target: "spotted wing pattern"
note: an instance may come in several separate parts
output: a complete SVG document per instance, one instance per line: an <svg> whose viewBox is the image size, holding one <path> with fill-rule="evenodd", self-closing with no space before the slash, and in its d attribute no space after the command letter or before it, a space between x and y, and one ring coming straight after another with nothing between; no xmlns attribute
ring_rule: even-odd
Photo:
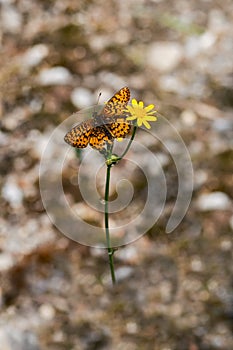
<svg viewBox="0 0 233 350"><path fill-rule="evenodd" d="M93 129L94 125L94 123L92 119L88 119L90 120L85 121L78 125L74 127L65 135L64 140L70 145L74 147L81 148L86 148L90 140L90 135Z"/></svg>
<svg viewBox="0 0 233 350"><path fill-rule="evenodd" d="M91 147L98 150L102 150L104 147L106 143L112 143L111 138L108 132L105 127L106 126L98 126L93 128L90 135L90 139L89 143Z"/></svg>
<svg viewBox="0 0 233 350"><path fill-rule="evenodd" d="M112 138L123 138L129 133L131 129L131 125L130 124L125 122L125 118L123 116L128 102L130 98L130 91L128 87L124 87L121 89L108 101L103 110L103 119L107 122L111 121L111 123L107 124L106 125L107 130L109 131Z"/></svg>
<svg viewBox="0 0 233 350"><path fill-rule="evenodd" d="M130 92L127 86L118 91L108 102L98 116L94 115L93 118L86 121L72 128L65 136L64 140L70 145L74 147L81 148L85 148L88 144L95 149L102 150L107 143L112 143L112 139L117 138L123 138L130 132L131 128L130 124L126 123L124 116L123 118L124 111L130 98Z"/></svg>
<svg viewBox="0 0 233 350"><path fill-rule="evenodd" d="M130 91L128 87L124 87L118 91L106 104L102 112L104 116L108 116L121 115L126 107L128 102L130 98Z"/></svg>

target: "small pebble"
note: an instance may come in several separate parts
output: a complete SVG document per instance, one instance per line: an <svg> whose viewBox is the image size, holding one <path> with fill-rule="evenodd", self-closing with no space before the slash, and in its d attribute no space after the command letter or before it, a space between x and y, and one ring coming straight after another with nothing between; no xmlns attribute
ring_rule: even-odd
<svg viewBox="0 0 233 350"><path fill-rule="evenodd" d="M195 125L197 121L197 117L195 113L191 110L184 110L181 114L181 118L185 126L190 127L194 126Z"/></svg>
<svg viewBox="0 0 233 350"><path fill-rule="evenodd" d="M0 271L4 271L8 270L13 266L14 262L12 257L11 254L6 253L2 253L1 255L0 253Z"/></svg>
<svg viewBox="0 0 233 350"><path fill-rule="evenodd" d="M24 331L19 329L18 329L14 326L13 326L6 325L1 327L0 332L0 339L1 349L4 350L40 350L39 342L38 341L37 337L32 331L28 329Z"/></svg>
<svg viewBox="0 0 233 350"><path fill-rule="evenodd" d="M75 106L78 108L83 108L88 107L92 105L94 101L93 100L93 96L91 92L88 89L84 88L77 88L73 90L71 94L71 100L74 106Z"/></svg>
<svg viewBox="0 0 233 350"><path fill-rule="evenodd" d="M27 50L24 55L22 61L23 65L28 67L32 67L36 66L48 55L49 51L47 46L43 44L37 44L39 45L35 45Z"/></svg>
<svg viewBox="0 0 233 350"><path fill-rule="evenodd" d="M134 322L128 322L126 325L127 333L132 334L136 334L138 331L138 327L136 323Z"/></svg>
<svg viewBox="0 0 233 350"><path fill-rule="evenodd" d="M200 195L200 196L197 201L197 208L201 211L221 210L227 210L231 208L231 202L229 198L225 193L221 192L212 192L214 193L204 194Z"/></svg>
<svg viewBox="0 0 233 350"><path fill-rule="evenodd" d="M53 85L63 85L71 83L72 79L72 76L70 72L64 67L58 66L56 67L55 67L47 69L43 69L40 73L38 77L38 83L44 86Z"/></svg>
<svg viewBox="0 0 233 350"><path fill-rule="evenodd" d="M192 259L191 263L191 267L192 271L199 272L203 270L203 266L202 262L199 257L196 257Z"/></svg>
<svg viewBox="0 0 233 350"><path fill-rule="evenodd" d="M130 245L122 249L121 248L118 252L118 256L117 254L118 259L119 259L128 263L131 262L131 263L134 262L134 263L138 261L138 253L137 249L133 246L130 246Z"/></svg>
<svg viewBox="0 0 233 350"><path fill-rule="evenodd" d="M39 311L40 314L42 318L49 321L53 319L54 319L55 315L55 310L51 304L44 304L40 306Z"/></svg>
<svg viewBox="0 0 233 350"><path fill-rule="evenodd" d="M178 65L181 61L183 57L183 49L181 45L175 42L156 42L151 45L147 53L147 63L153 68L162 72L166 72L170 71L176 67L178 66Z"/></svg>
<svg viewBox="0 0 233 350"><path fill-rule="evenodd" d="M228 120L223 118L219 118L215 120L214 119L212 126L216 131L224 133L224 132L233 131L233 120Z"/></svg>
<svg viewBox="0 0 233 350"><path fill-rule="evenodd" d="M1 9L1 26L4 31L14 33L19 33L21 29L22 23L22 16L20 12L18 11L17 6L12 6L8 4L3 4L2 8Z"/></svg>
<svg viewBox="0 0 233 350"><path fill-rule="evenodd" d="M117 281L121 281L126 279L130 277L131 276L133 272L133 268L125 266L126 267L121 267L115 270L117 271L115 271L116 279Z"/></svg>
<svg viewBox="0 0 233 350"><path fill-rule="evenodd" d="M8 177L7 181L6 182L3 186L2 191L2 195L4 199L8 201L13 208L16 208L22 204L23 198L23 193L21 189L18 185L13 177Z"/></svg>

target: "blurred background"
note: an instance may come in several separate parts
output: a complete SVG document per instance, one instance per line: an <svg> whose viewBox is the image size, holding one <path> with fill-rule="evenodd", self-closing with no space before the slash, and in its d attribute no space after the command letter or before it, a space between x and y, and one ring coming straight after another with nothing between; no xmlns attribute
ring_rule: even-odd
<svg viewBox="0 0 233 350"><path fill-rule="evenodd" d="M233 309L232 248L233 215L232 210L233 189L232 134L233 125L232 64L233 42L232 37L233 1L206 0L190 1L136 0L120 1L80 0L54 1L0 0L1 59L0 74L1 93L0 168L1 215L0 222L0 273L1 277L0 296L0 343L3 350L78 349L165 350L204 350L215 349L228 350L233 347L232 328ZM113 289L108 281L109 271L107 256L104 251L83 246L63 236L51 223L42 204L39 187L39 168L41 153L52 131L72 113L96 103L100 90L105 101L126 84L130 88L132 96L152 104L177 128L191 155L194 171L194 190L191 205L182 223L169 235L165 233L166 222L177 195L177 173L171 158L160 145L154 145L154 150L162 156L168 191L165 209L158 222L139 240L115 252L115 265L119 282ZM63 171L64 191L80 205L84 205L71 179L79 164L72 164ZM144 186L145 178L139 176L135 181L136 189Z"/></svg>

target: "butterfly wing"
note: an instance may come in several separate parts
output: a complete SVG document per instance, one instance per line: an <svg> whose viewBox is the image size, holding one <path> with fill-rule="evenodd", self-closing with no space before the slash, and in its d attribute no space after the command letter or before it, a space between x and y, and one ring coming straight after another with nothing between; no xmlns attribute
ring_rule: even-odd
<svg viewBox="0 0 233 350"><path fill-rule="evenodd" d="M120 138L124 137L129 133L131 128L130 124L125 122L124 111L130 98L130 92L128 87L123 87L107 102L105 106L101 112L98 116L93 116L93 119L90 119L72 128L65 136L64 140L70 145L74 147L81 148L85 148L88 144L95 149L102 150L107 143L112 143L111 138ZM99 121L104 122L103 125L98 125Z"/></svg>
<svg viewBox="0 0 233 350"><path fill-rule="evenodd" d="M105 127L109 132L112 138L122 138L126 136L130 132L131 128L130 123L126 122L124 116L126 107L130 99L130 91L128 87L124 87L118 91L106 104L102 111L101 115L103 115L102 119L106 123Z"/></svg>
<svg viewBox="0 0 233 350"><path fill-rule="evenodd" d="M100 151L101 150L105 147L106 143L112 143L111 138L111 136L105 127L106 126L96 126L98 127L94 127L91 131L89 143L91 147Z"/></svg>
<svg viewBox="0 0 233 350"><path fill-rule="evenodd" d="M74 147L79 148L86 148L90 140L90 137L94 124L92 119L88 119L90 120L85 121L78 125L74 127L66 134L64 138L65 142Z"/></svg>
<svg viewBox="0 0 233 350"><path fill-rule="evenodd" d="M125 122L124 118L117 118L116 121L110 124L107 124L106 127L110 134L111 134L112 138L123 138L129 134L131 130L131 124L130 124L127 122Z"/></svg>
<svg viewBox="0 0 233 350"><path fill-rule="evenodd" d="M106 104L101 114L102 114L106 117L110 116L114 116L123 114L125 107L126 109L127 104L130 99L130 91L128 87L124 87L118 91Z"/></svg>

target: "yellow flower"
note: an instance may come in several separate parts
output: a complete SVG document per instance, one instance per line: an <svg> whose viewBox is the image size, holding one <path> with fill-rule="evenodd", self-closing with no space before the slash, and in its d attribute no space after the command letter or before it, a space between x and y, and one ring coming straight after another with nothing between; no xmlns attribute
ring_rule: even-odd
<svg viewBox="0 0 233 350"><path fill-rule="evenodd" d="M143 101L141 101L137 102L136 99L132 99L132 106L127 106L126 112L129 112L131 116L130 116L125 119L130 120L136 120L137 124L138 127L142 126L142 124L148 129L152 128L151 127L151 125L147 122L152 121L156 121L157 119L153 114L157 112L155 111L151 111L154 109L154 105L152 104L151 104L146 107L144 107L144 105Z"/></svg>

